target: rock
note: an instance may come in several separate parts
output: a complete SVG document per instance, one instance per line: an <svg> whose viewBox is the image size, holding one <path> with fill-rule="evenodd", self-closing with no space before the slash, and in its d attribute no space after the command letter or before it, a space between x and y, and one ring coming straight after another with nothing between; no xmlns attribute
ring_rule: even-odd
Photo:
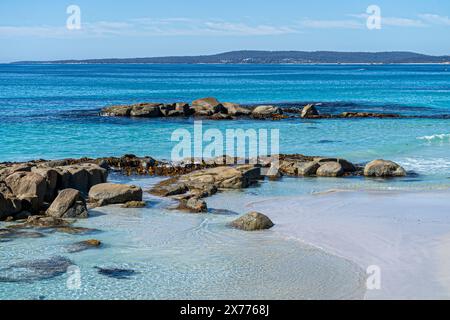
<svg viewBox="0 0 450 320"><path fill-rule="evenodd" d="M406 176L406 171L401 166L394 162L378 159L380 160L375 160L367 164L364 169L364 175L370 177L397 177Z"/></svg>
<svg viewBox="0 0 450 320"><path fill-rule="evenodd" d="M193 111L190 107L188 103L175 103L175 111L179 112L183 115L185 116L189 116L192 115Z"/></svg>
<svg viewBox="0 0 450 320"><path fill-rule="evenodd" d="M58 172L60 177L59 178L58 189L63 189L72 188L78 190L84 194L87 194L92 186L102 183L106 183L108 174L107 170L95 164L91 163L84 163L86 164L71 165L60 167L55 168Z"/></svg>
<svg viewBox="0 0 450 320"><path fill-rule="evenodd" d="M0 221L12 216L12 217L19 213L22 209L22 201L11 194L4 194L0 192Z"/></svg>
<svg viewBox="0 0 450 320"><path fill-rule="evenodd" d="M162 116L168 116L170 112L175 111L175 105L173 104L163 104L159 106L160 112Z"/></svg>
<svg viewBox="0 0 450 320"><path fill-rule="evenodd" d="M182 210L186 210L193 213L198 213L207 212L207 205L205 201L195 197L190 198L190 199L181 201L179 206L178 209Z"/></svg>
<svg viewBox="0 0 450 320"><path fill-rule="evenodd" d="M142 104L134 105L131 110L130 115L132 117L142 117L149 118L160 117L162 114L160 108L161 104L153 103L146 103Z"/></svg>
<svg viewBox="0 0 450 320"><path fill-rule="evenodd" d="M251 212L231 222L230 225L235 228L246 231L254 231L258 230L269 229L274 226L273 222L265 215L261 213L255 212Z"/></svg>
<svg viewBox="0 0 450 320"><path fill-rule="evenodd" d="M227 109L227 113L232 116L249 116L252 112L250 109L242 107L240 105L232 103L226 102L222 105Z"/></svg>
<svg viewBox="0 0 450 320"><path fill-rule="evenodd" d="M211 97L206 97L208 98L204 98L196 100L192 102L192 107L197 115L207 115L207 116L211 115L215 113L222 113L226 114L228 112L226 108L215 98Z"/></svg>
<svg viewBox="0 0 450 320"><path fill-rule="evenodd" d="M281 174L279 170L279 164L273 163L272 163L270 167L267 171L265 175L267 177L272 180L277 179L281 177Z"/></svg>
<svg viewBox="0 0 450 320"><path fill-rule="evenodd" d="M208 186L212 185L218 188L229 189L235 189L246 188L258 179L261 179L261 171L259 167L249 166L241 166L239 167L219 167L196 171L181 177L179 181L183 183L190 189L204 189Z"/></svg>
<svg viewBox="0 0 450 320"><path fill-rule="evenodd" d="M47 186L44 200L47 202L52 202L55 197L56 196L58 183L59 175L58 171L52 168L38 167L32 167L31 171L40 175L45 178Z"/></svg>
<svg viewBox="0 0 450 320"><path fill-rule="evenodd" d="M32 172L16 172L6 178L5 182L11 191L17 198L22 200L22 209L27 210L34 212L38 212L43 204L45 197L47 193L47 184L45 178L39 174Z"/></svg>
<svg viewBox="0 0 450 320"><path fill-rule="evenodd" d="M171 180L164 183L164 182L159 185L151 190L152 194L164 197L166 197L183 194L189 191L188 187L183 183L179 183L178 184L176 180L171 179Z"/></svg>
<svg viewBox="0 0 450 320"><path fill-rule="evenodd" d="M131 201L142 201L142 189L139 187L131 185L116 184L110 183L104 183L93 186L89 192L89 197L90 201L98 203L101 206L105 205L114 204L125 203Z"/></svg>
<svg viewBox="0 0 450 320"><path fill-rule="evenodd" d="M146 207L146 202L142 201L130 201L120 206L123 208L142 208Z"/></svg>
<svg viewBox="0 0 450 320"><path fill-rule="evenodd" d="M67 248L67 251L71 253L73 253L80 252L85 250L98 248L102 245L101 241L95 239L92 239L88 240L82 241L75 243Z"/></svg>
<svg viewBox="0 0 450 320"><path fill-rule="evenodd" d="M104 108L100 113L101 116L108 116L125 117L129 117L132 109L132 106L112 106L110 107Z"/></svg>
<svg viewBox="0 0 450 320"><path fill-rule="evenodd" d="M62 226L58 227L55 227L54 230L58 232L70 234L75 235L84 235L88 234L95 233L99 232L99 230L95 229L79 227L69 226Z"/></svg>
<svg viewBox="0 0 450 320"><path fill-rule="evenodd" d="M10 282L17 283L21 282L26 283L37 281L40 281L53 278L65 274L70 266L75 265L72 261L63 257L51 257L53 258L46 259L27 261L13 264L5 268L0 268L0 282Z"/></svg>
<svg viewBox="0 0 450 320"><path fill-rule="evenodd" d="M311 104L308 104L302 109L301 114L301 118L308 118L314 116L319 116L319 113L316 108L315 105Z"/></svg>
<svg viewBox="0 0 450 320"><path fill-rule="evenodd" d="M324 158L318 157L313 159L316 161L320 163L331 162L338 162L343 168L345 172L354 172L357 170L354 164L344 159L338 158Z"/></svg>
<svg viewBox="0 0 450 320"><path fill-rule="evenodd" d="M308 162L302 162L295 166L297 170L297 174L301 176L311 176L315 175L317 171L320 167L320 165L318 162L314 161L310 161Z"/></svg>
<svg viewBox="0 0 450 320"><path fill-rule="evenodd" d="M2 181L4 180L10 175L17 172L30 172L32 167L30 164L25 163L23 164L14 164L14 165L3 168L0 167L0 181Z"/></svg>
<svg viewBox="0 0 450 320"><path fill-rule="evenodd" d="M278 107L273 106L269 105L262 105L264 106L259 106L257 107L253 110L251 115L256 118L267 118L282 114L282 110Z"/></svg>
<svg viewBox="0 0 450 320"><path fill-rule="evenodd" d="M81 194L78 190L74 189L63 189L58 195L49 208L46 212L47 215L58 218L88 218L88 212L85 201Z"/></svg>
<svg viewBox="0 0 450 320"><path fill-rule="evenodd" d="M27 220L24 225L27 226L31 227L46 228L65 227L70 225L70 222L67 221L63 219L50 216L30 216Z"/></svg>
<svg viewBox="0 0 450 320"><path fill-rule="evenodd" d="M344 174L344 170L341 164L337 162L325 162L320 165L316 172L316 175L320 177L338 177L343 175Z"/></svg>

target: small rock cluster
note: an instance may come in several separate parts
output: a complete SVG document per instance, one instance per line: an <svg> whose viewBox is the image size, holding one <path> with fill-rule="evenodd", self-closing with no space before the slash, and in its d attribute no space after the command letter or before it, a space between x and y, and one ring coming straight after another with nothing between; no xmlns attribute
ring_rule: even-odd
<svg viewBox="0 0 450 320"><path fill-rule="evenodd" d="M201 117L206 117L215 120L228 120L243 116L259 119L273 119L282 118L283 111L278 107L274 106L258 106L254 108L243 107L238 104L227 102L219 102L215 97L209 97L196 100L190 104L181 102L168 104L160 103L145 103L130 105L113 106L102 109L100 113L101 116L131 117L140 118L178 117L188 117L192 116Z"/></svg>
<svg viewBox="0 0 450 320"><path fill-rule="evenodd" d="M100 111L100 116L119 117L150 118L175 117L202 117L213 120L231 120L240 117L246 117L265 120L266 119L278 120L293 117L298 117L306 119L352 118L397 118L401 116L396 114L361 112L344 112L340 114L323 114L319 113L318 108L321 104L309 104L300 108L282 108L272 105L242 106L238 104L229 102L219 102L215 97L208 97L195 100L189 104L185 102L169 103L144 103L129 105L124 105L112 106L104 108Z"/></svg>

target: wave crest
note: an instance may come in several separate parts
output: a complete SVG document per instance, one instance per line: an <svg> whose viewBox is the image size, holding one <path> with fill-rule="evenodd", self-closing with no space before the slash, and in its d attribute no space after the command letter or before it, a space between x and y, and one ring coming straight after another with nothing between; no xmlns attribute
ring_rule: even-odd
<svg viewBox="0 0 450 320"><path fill-rule="evenodd" d="M441 141L439 142L446 141L450 141L450 133L446 133L448 134L438 134L427 136L419 137L416 139L420 140L424 140L429 142L436 141Z"/></svg>

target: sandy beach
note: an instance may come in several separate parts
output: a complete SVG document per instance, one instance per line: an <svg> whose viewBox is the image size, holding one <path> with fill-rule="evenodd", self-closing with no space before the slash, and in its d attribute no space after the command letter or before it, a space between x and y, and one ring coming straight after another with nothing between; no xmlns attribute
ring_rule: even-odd
<svg viewBox="0 0 450 320"><path fill-rule="evenodd" d="M251 209L259 210L270 214L276 224L274 230L288 238L294 238L355 262L365 270L370 266L378 266L381 271L381 288L377 290L367 290L365 299L443 299L450 298L450 249L450 212L449 191L427 192L414 193L410 192L348 191L332 191L306 196L273 198L248 204ZM278 205L283 200L283 206Z"/></svg>

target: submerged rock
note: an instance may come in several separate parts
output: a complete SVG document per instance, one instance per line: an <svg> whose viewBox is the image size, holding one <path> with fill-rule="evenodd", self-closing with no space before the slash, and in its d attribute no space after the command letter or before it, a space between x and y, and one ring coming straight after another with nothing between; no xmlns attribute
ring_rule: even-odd
<svg viewBox="0 0 450 320"><path fill-rule="evenodd" d="M131 201L142 201L142 189L139 187L131 185L116 184L110 183L102 183L104 184L99 184L92 187L89 193L89 197L90 201L96 203L101 206L112 204L116 204L125 203Z"/></svg>
<svg viewBox="0 0 450 320"><path fill-rule="evenodd" d="M230 225L235 228L246 231L252 231L268 229L272 228L274 225L272 221L265 215L261 213L255 212L251 212L231 222Z"/></svg>
<svg viewBox="0 0 450 320"><path fill-rule="evenodd" d="M120 206L123 208L142 208L146 207L146 202L144 201L130 201Z"/></svg>
<svg viewBox="0 0 450 320"><path fill-rule="evenodd" d="M23 225L25 227L29 227L48 228L63 227L68 226L71 224L70 222L61 218L54 217L50 216L30 216L27 220Z"/></svg>
<svg viewBox="0 0 450 320"><path fill-rule="evenodd" d="M94 239L89 239L91 240L86 240L78 242L69 246L67 249L68 252L73 253L79 252L90 249L98 248L102 245L101 241Z"/></svg>
<svg viewBox="0 0 450 320"><path fill-rule="evenodd" d="M46 214L53 217L62 218L88 218L88 212L85 201L81 194L78 190L72 189L66 189L61 191L53 202L50 207L46 212Z"/></svg>
<svg viewBox="0 0 450 320"><path fill-rule="evenodd" d="M43 234L38 232L34 232L22 231L9 228L10 229L0 229L0 239L8 239L29 238L40 238L46 236Z"/></svg>
<svg viewBox="0 0 450 320"><path fill-rule="evenodd" d="M27 261L10 265L10 266L0 269L0 282L31 282L49 279L65 274L70 266L75 265L72 261L64 257L51 257L53 258L46 259Z"/></svg>
<svg viewBox="0 0 450 320"><path fill-rule="evenodd" d="M401 166L396 163L392 161L383 160L379 159L380 160L375 160L367 164L364 169L364 175L368 177L401 177L407 175L405 170Z"/></svg>
<svg viewBox="0 0 450 320"><path fill-rule="evenodd" d="M96 265L95 269L97 269L99 274L112 278L119 279L129 279L129 278L137 273L136 271L129 269L111 268L107 268L97 267Z"/></svg>

